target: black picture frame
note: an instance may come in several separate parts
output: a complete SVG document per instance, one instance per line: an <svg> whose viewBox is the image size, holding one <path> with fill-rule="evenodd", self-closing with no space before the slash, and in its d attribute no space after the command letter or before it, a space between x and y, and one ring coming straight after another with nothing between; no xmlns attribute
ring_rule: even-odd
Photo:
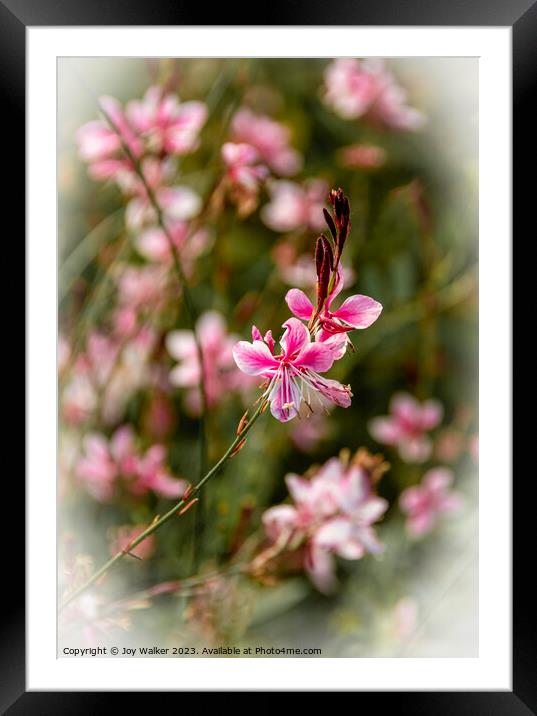
<svg viewBox="0 0 537 716"><path fill-rule="evenodd" d="M256 19L238 4L211 5L211 25L244 25L511 26L513 43L513 234L528 242L530 234L522 237L523 227L534 227L533 207L535 203L534 168L537 146L534 115L531 110L537 71L537 0L429 0L425 3L418 0L342 0L324 4L316 0L296 0L281 6L270 4L264 8L265 17ZM25 31L28 26L133 25L206 25L207 10L198 4L165 0L121 0L65 2L61 0L0 0L0 94L2 111L4 160L10 169L5 198L15 216L24 217L25 77ZM512 692L359 692L352 695L363 708L365 698L381 698L387 708L404 706L405 712L414 714L480 714L510 716L537 714L537 673L536 642L537 628L532 595L532 552L534 509L523 482L534 480L533 469L517 474L518 483L514 483L513 556L513 617ZM24 533L20 519L24 503L24 485L20 473L9 480L10 504L20 506L2 557L3 607L0 611L0 711L14 716L25 714L95 714L109 699L125 710L125 693L25 692ZM22 219L11 240L22 248ZM147 703L145 693L132 693L141 708ZM220 697L219 708L231 705L230 694ZM176 699L175 709L182 707L175 694L166 694ZM483 479L495 479L495 475L484 475ZM524 438L516 433L520 445Z"/></svg>

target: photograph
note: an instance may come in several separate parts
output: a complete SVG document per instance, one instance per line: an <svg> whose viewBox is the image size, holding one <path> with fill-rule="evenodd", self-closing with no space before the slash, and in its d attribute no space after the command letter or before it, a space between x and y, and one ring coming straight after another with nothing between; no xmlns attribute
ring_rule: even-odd
<svg viewBox="0 0 537 716"><path fill-rule="evenodd" d="M340 57L327 58L67 57L57 58L58 348L57 580L58 584L57 657L266 657L478 657L479 635L478 192L479 78L477 57Z"/></svg>

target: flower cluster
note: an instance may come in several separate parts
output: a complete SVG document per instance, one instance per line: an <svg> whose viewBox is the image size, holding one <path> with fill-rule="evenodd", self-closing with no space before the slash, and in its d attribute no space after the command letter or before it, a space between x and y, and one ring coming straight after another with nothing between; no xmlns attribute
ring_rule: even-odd
<svg viewBox="0 0 537 716"><path fill-rule="evenodd" d="M107 336L103 332L92 331L87 338L84 351L78 354L68 375L62 393L62 418L71 425L79 425L85 423L94 412L99 411L104 423L112 424L120 418L128 400L136 390L149 384L151 378L148 359L154 347L156 338L155 333L149 326L136 327L136 317L131 308L120 307L115 314L115 331ZM62 351L71 353L71 348L63 338Z"/></svg>
<svg viewBox="0 0 537 716"><path fill-rule="evenodd" d="M77 135L80 156L88 163L90 176L99 181L113 180L127 198L126 222L129 229L135 232L151 229L150 235L142 234L138 240L139 251L151 259L167 259L170 249L164 247L167 238L156 227L157 219L151 200L150 192L158 203L168 228L179 245L185 241L187 222L198 214L201 207L201 198L188 187L175 184L176 157L191 153L199 146L199 133L207 118L207 109L204 103L195 101L181 103L175 94L165 92L162 87L154 86L148 89L143 99L130 101L124 109L113 97L101 97L100 104L105 119L88 122L78 130Z"/></svg>
<svg viewBox="0 0 537 716"><path fill-rule="evenodd" d="M185 407L193 415L199 415L202 409L200 386L202 376L208 408L215 408L227 395L252 385L252 381L237 371L233 358L233 346L236 341L236 337L228 333L223 316L216 311L208 311L199 318L196 327L196 334L203 347L203 377L194 334L191 330L176 330L169 333L166 338L166 345L169 353L178 363L170 372L169 378L172 385L186 389Z"/></svg>
<svg viewBox="0 0 537 716"><path fill-rule="evenodd" d="M418 111L408 105L405 92L380 59L370 59L362 61L352 58L341 58L334 61L326 68L324 98L326 104L344 119L355 119L363 117L374 125L393 129L412 130L420 129L424 122L424 116Z"/></svg>
<svg viewBox="0 0 537 716"><path fill-rule="evenodd" d="M121 483L131 495L138 497L150 491L167 498L177 498L184 493L188 485L184 480L177 479L172 476L165 464L166 452L162 445L153 445L143 454L136 449L133 430L128 426L122 426L116 430L109 441L101 433L88 433L83 440L83 452L75 465L75 474L91 495L98 501L107 502L113 499Z"/></svg>
<svg viewBox="0 0 537 716"><path fill-rule="evenodd" d="M191 153L197 148L199 142L198 135L207 118L207 109L204 103L196 101L180 103L176 94L165 93L162 87L154 86L148 89L143 99L130 101L124 109L114 97L102 97L99 102L108 120L91 121L80 128L77 134L80 155L89 165L90 176L98 180L114 179L120 186L125 186L136 177L132 161L123 153L122 144L126 145L134 159L140 159L146 156L179 156Z"/></svg>
<svg viewBox="0 0 537 716"><path fill-rule="evenodd" d="M374 491L372 474L365 468L361 460L362 453L358 453L351 462L341 458L330 458L310 479L292 474L285 478L293 503L272 507L263 514L263 524L270 543L278 545L280 549L298 550L305 569L316 587L323 592L331 592L336 584L334 554L349 560L361 559L367 552L380 553L383 548L376 535L372 525L380 519L388 507L386 500L377 496Z"/></svg>
<svg viewBox="0 0 537 716"><path fill-rule="evenodd" d="M312 179L305 182L304 186L288 180L273 181L268 186L271 202L263 207L261 214L262 221L272 229L279 232L289 232L297 230L305 230L320 231L324 226L323 210L328 187L325 181Z"/></svg>
<svg viewBox="0 0 537 716"><path fill-rule="evenodd" d="M283 423L299 415L306 416L334 405L349 407L352 395L350 386L320 376L330 369L335 361L343 357L349 342L348 333L353 330L367 328L378 318L383 307L376 300L362 295L351 296L334 310L333 302L343 288L343 273L339 262L350 230L350 203L341 189L331 192L329 196L332 212L323 209L324 217L330 231L330 239L323 233L317 240L315 258L317 281L317 298L315 306L302 290L292 289L286 294L286 302L294 316L283 324L285 331L279 341L280 351L275 350L276 343L270 330L263 336L255 325L252 329L253 342L241 341L232 349L237 366L246 374L262 376L267 381L264 397L269 401L272 415Z"/></svg>
<svg viewBox="0 0 537 716"><path fill-rule="evenodd" d="M281 176L291 176L297 173L302 165L302 156L290 146L291 132L287 127L265 115L255 113L244 106L235 115L232 121L230 141L225 143L222 148L222 157L226 167L224 188L228 190L231 201L237 206L239 215L245 216L251 213L257 207L259 191L271 173Z"/></svg>

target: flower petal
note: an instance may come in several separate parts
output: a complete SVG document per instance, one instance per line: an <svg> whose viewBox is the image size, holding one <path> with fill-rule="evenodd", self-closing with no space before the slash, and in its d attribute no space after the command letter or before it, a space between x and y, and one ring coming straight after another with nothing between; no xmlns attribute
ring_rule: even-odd
<svg viewBox="0 0 537 716"><path fill-rule="evenodd" d="M453 472L448 468L443 468L435 468L428 471L423 480L423 485L431 492L435 494L443 494L453 481Z"/></svg>
<svg viewBox="0 0 537 716"><path fill-rule="evenodd" d="M441 402L434 400L427 400L422 404L421 411L421 417L420 422L423 430L433 430L441 422L443 415L443 408Z"/></svg>
<svg viewBox="0 0 537 716"><path fill-rule="evenodd" d="M240 370L249 375L260 375L278 367L278 362L272 355L267 345L257 340L252 343L245 341L239 341L233 348L233 356L236 363Z"/></svg>
<svg viewBox="0 0 537 716"><path fill-rule="evenodd" d="M337 581L334 572L334 561L332 555L327 551L312 545L307 553L305 565L311 580L318 590L326 594L332 593L337 585Z"/></svg>
<svg viewBox="0 0 537 716"><path fill-rule="evenodd" d="M382 305L375 300L367 296L361 295L355 295L346 299L340 307L333 315L341 320L357 329L363 329L368 327L375 321L376 321L382 310Z"/></svg>
<svg viewBox="0 0 537 716"><path fill-rule="evenodd" d="M167 335L165 341L167 350L174 359L181 360L196 355L196 348L194 338L192 331L182 329L184 330L174 330Z"/></svg>
<svg viewBox="0 0 537 716"><path fill-rule="evenodd" d="M400 429L396 421L389 417L378 417L371 420L368 425L369 432L377 442L389 445L396 445L401 436Z"/></svg>
<svg viewBox="0 0 537 716"><path fill-rule="evenodd" d="M271 541L276 542L282 533L286 531L292 531L295 527L297 513L295 508L290 505L278 505L266 510L262 517L262 522L266 533Z"/></svg>
<svg viewBox="0 0 537 716"><path fill-rule="evenodd" d="M286 329L284 334L280 340L280 344L283 348L285 357L289 358L295 354L300 352L310 341L310 335L305 325L296 318L290 318L282 325Z"/></svg>
<svg viewBox="0 0 537 716"><path fill-rule="evenodd" d="M319 342L317 343L311 343L305 346L293 362L293 366L308 368L317 372L326 372L331 368L336 357L336 353L331 349L330 345Z"/></svg>
<svg viewBox="0 0 537 716"><path fill-rule="evenodd" d="M288 291L285 298L287 304L292 313L299 318L303 320L309 320L314 310L314 306L306 295L302 290L294 288Z"/></svg>
<svg viewBox="0 0 537 716"><path fill-rule="evenodd" d="M300 408L301 400L300 390L296 382L289 375L288 370L283 370L281 377L276 383L270 398L271 402L270 407L272 415L281 422L286 422L296 417Z"/></svg>

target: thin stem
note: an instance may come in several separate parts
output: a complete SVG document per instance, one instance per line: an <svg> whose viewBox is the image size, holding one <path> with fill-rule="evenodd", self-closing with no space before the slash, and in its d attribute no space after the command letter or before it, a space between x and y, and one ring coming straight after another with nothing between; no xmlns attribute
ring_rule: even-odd
<svg viewBox="0 0 537 716"><path fill-rule="evenodd" d="M235 452L244 439L246 435L266 408L267 400L261 399L257 408L250 419L235 438L227 450L220 459L199 481L191 490L186 492L179 502L160 518L156 520L130 543L126 549L118 552L98 570L80 587L71 594L62 604L60 609L62 609L79 596L102 576L115 564L132 551L142 542L175 516L184 507L191 504L194 497L210 479L220 472L228 460L232 458Z"/></svg>

